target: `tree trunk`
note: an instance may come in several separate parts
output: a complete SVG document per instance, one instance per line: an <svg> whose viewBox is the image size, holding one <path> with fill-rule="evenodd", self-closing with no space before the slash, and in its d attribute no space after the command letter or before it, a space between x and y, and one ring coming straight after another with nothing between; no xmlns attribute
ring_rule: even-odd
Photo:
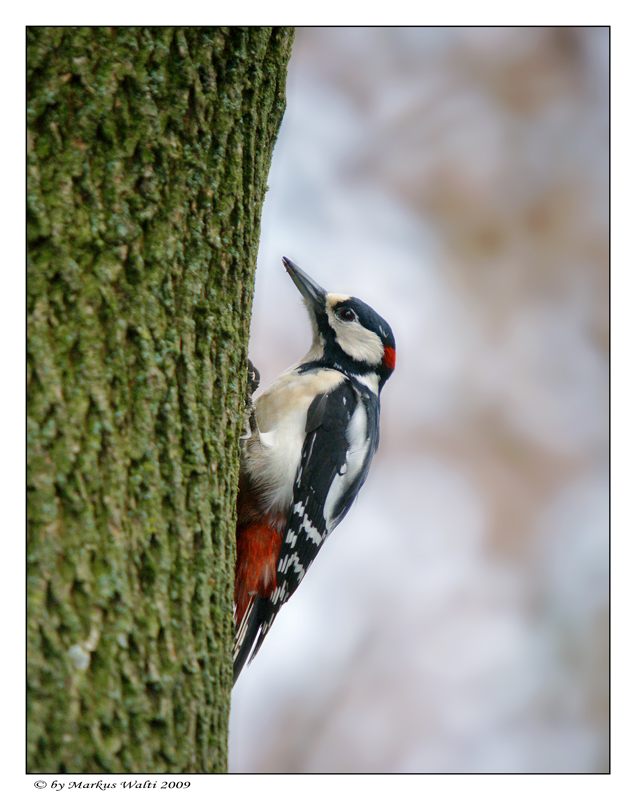
<svg viewBox="0 0 636 800"><path fill-rule="evenodd" d="M231 658L235 506L249 325L260 216L272 150L284 108L284 82L293 33L287 28L31 28L27 32L28 96L28 685L28 771L46 773L226 772L228 720L232 679Z"/></svg>

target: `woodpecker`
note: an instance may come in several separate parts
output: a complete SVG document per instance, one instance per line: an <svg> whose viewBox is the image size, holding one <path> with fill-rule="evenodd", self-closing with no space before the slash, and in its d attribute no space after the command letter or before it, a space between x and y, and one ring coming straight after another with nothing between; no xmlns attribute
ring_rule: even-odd
<svg viewBox="0 0 636 800"><path fill-rule="evenodd" d="M252 660L260 648L280 608L292 596L327 537L348 512L366 478L379 442L380 391L395 367L395 340L389 324L365 303L355 297L328 293L289 259L283 258L284 266L304 299L312 325L313 343L307 355L276 378L251 407L243 440L237 509L237 557L235 587L234 683L251 653ZM258 375L251 365L250 382L252 388L257 385Z"/></svg>

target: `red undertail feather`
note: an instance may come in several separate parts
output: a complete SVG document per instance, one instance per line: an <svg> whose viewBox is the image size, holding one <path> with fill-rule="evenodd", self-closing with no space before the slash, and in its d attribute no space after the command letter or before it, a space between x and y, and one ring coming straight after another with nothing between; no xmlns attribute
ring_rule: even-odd
<svg viewBox="0 0 636 800"><path fill-rule="evenodd" d="M275 525L267 520L253 521L237 528L237 553L235 591L235 623L238 629L247 610L251 598L256 595L268 598L276 587L276 564L282 540L282 534Z"/></svg>

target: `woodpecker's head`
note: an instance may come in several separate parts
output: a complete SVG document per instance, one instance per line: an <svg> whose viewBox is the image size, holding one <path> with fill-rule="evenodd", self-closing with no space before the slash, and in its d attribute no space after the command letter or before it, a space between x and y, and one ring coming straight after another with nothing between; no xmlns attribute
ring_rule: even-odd
<svg viewBox="0 0 636 800"><path fill-rule="evenodd" d="M357 298L338 294L328 293L285 256L283 262L287 271L302 295L308 309L313 329L313 345L305 361L315 362L324 366L337 368L349 374L360 377L371 375L378 375L378 391L395 369L395 340L391 329L387 322L369 306Z"/></svg>

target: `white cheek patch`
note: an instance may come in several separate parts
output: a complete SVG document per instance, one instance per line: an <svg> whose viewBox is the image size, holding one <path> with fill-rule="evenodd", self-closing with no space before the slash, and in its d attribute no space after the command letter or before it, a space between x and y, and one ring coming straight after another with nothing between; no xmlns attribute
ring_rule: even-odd
<svg viewBox="0 0 636 800"><path fill-rule="evenodd" d="M384 347L379 336L365 328L358 322L345 323L338 320L338 327L336 327L336 340L345 353L354 359L374 366L380 364L384 355Z"/></svg>
<svg viewBox="0 0 636 800"><path fill-rule="evenodd" d="M347 322L339 319L334 312L334 305L348 299L346 296L336 295L329 295L327 310L329 324L335 332L336 341L345 353L355 360L374 366L379 365L384 356L384 346L379 336L366 328L358 320Z"/></svg>

